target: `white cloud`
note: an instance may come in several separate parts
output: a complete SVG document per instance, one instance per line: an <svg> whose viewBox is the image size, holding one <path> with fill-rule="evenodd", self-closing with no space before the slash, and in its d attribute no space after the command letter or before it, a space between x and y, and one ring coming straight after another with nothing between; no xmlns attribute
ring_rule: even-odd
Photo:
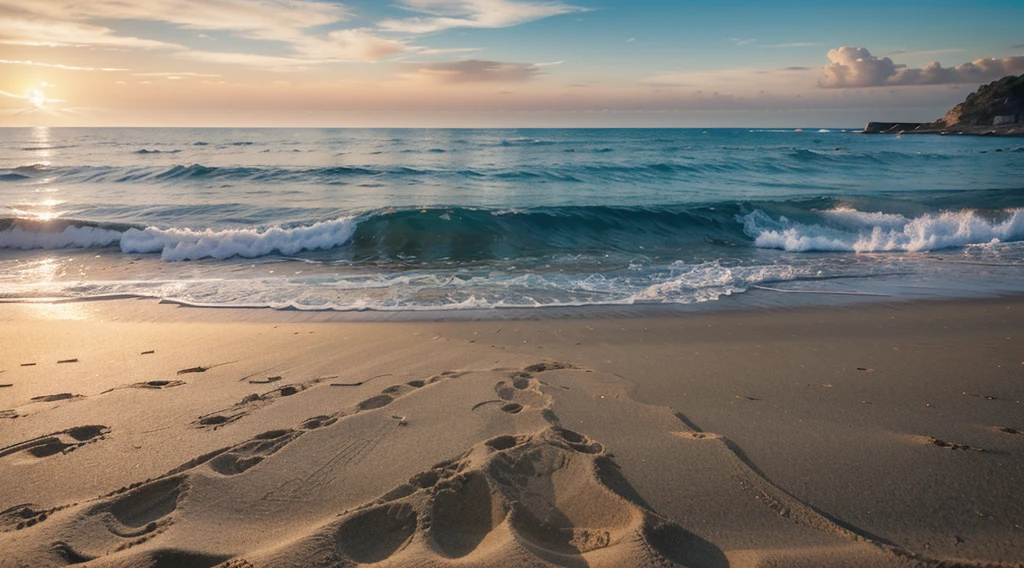
<svg viewBox="0 0 1024 568"><path fill-rule="evenodd" d="M844 46L829 51L827 56L831 63L823 68L824 75L819 82L820 86L827 88L879 86L884 84L888 79L896 74L896 67L893 61L887 57L879 58L872 56L866 48Z"/></svg>
<svg viewBox="0 0 1024 568"><path fill-rule="evenodd" d="M1024 73L1024 56L1001 58L980 59L954 67L943 67L939 62L932 62L921 68L911 68L896 64L888 57L873 57L867 49L859 47L841 47L828 51L828 57L831 62L823 68L823 74L819 81L819 86L825 88L841 88L914 85L960 84L980 83L997 79L1004 76Z"/></svg>
<svg viewBox="0 0 1024 568"><path fill-rule="evenodd" d="M932 62L919 69L907 68L899 68L896 75L885 84L890 85L920 85L980 83L998 79L1008 75L1016 75L1024 73L1024 55L1015 57L979 59L953 67L947 68L942 67L938 62Z"/></svg>
<svg viewBox="0 0 1024 568"><path fill-rule="evenodd" d="M379 37L361 29L349 29L329 32L325 37L311 37L295 43L295 51L305 57L328 60L369 61L375 61L404 52L407 48L403 42Z"/></svg>
<svg viewBox="0 0 1024 568"><path fill-rule="evenodd" d="M519 0L402 0L398 5L409 11L426 15L400 19L389 19L379 22L379 27L387 31L417 34L431 33L453 28L504 28L563 14L586 11L587 9L555 1Z"/></svg>

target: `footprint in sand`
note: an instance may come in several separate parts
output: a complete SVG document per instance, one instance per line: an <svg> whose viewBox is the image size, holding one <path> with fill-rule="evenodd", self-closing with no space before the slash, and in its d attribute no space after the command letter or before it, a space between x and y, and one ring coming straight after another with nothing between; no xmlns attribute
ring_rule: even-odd
<svg viewBox="0 0 1024 568"><path fill-rule="evenodd" d="M924 436L912 435L907 437L912 441L919 444L929 445L954 451L959 451L985 453L990 451L983 448L972 446L965 444L956 443L929 436Z"/></svg>
<svg viewBox="0 0 1024 568"><path fill-rule="evenodd" d="M599 459L610 461L600 444L579 433L556 427L530 435L504 435L482 442L458 458L413 476L408 483L329 525L317 539L333 536L340 562L445 565L454 561L468 565L587 565L591 560L604 565L651 565L668 564L697 565L717 568L728 565L721 551L681 527L662 518L605 483L596 466Z"/></svg>
<svg viewBox="0 0 1024 568"><path fill-rule="evenodd" d="M186 384L185 381L177 380L154 380L152 381L148 381L135 383L129 386L133 388L152 389L161 389L170 388Z"/></svg>
<svg viewBox="0 0 1024 568"><path fill-rule="evenodd" d="M393 402L394 398L389 394L381 394L362 401L357 405L357 409L361 411L376 409L383 407Z"/></svg>
<svg viewBox="0 0 1024 568"><path fill-rule="evenodd" d="M75 395L71 393L56 393L58 394L45 395L33 397L32 396L31 401L36 402L52 402L71 399L74 398L80 398L82 395Z"/></svg>
<svg viewBox="0 0 1024 568"><path fill-rule="evenodd" d="M277 399L293 396L310 388L325 380L325 378L318 378L306 382L284 385L262 394L250 394L231 407L215 411L201 416L192 422L192 426L196 428L218 428L236 421L246 416L255 410L272 403Z"/></svg>
<svg viewBox="0 0 1024 568"><path fill-rule="evenodd" d="M154 533L158 529L171 523L167 517L173 513L188 491L188 485L184 476L178 475L146 483L105 501L91 508L85 513L86 517L99 518L111 533L122 538L132 538Z"/></svg>
<svg viewBox="0 0 1024 568"><path fill-rule="evenodd" d="M527 366L522 370L526 373L539 373L549 371L567 369L577 369L579 368L569 363L554 361L543 362Z"/></svg>
<svg viewBox="0 0 1024 568"><path fill-rule="evenodd" d="M372 564L385 560L401 550L411 541L417 526L417 514L409 504L387 505L362 511L343 522L335 532L336 545L339 553L360 564Z"/></svg>
<svg viewBox="0 0 1024 568"><path fill-rule="evenodd" d="M312 430L331 425L337 422L337 417L329 415L321 415L309 418L302 422L300 427L305 430Z"/></svg>
<svg viewBox="0 0 1024 568"><path fill-rule="evenodd" d="M9 532L15 530L21 530L35 525L48 519L51 514L66 507L44 510L38 510L34 509L32 504L19 504L0 512L0 532Z"/></svg>
<svg viewBox="0 0 1024 568"><path fill-rule="evenodd" d="M533 378L531 373L524 371L516 371L509 374L509 380L502 380L495 384L494 390L499 399L479 402L472 407L474 411L486 405L494 404L498 406L501 411L510 414L518 414L525 409L546 408L550 407L550 398L540 390L541 382ZM540 363L526 368L530 369L553 370L564 369L575 369L576 367L563 363Z"/></svg>
<svg viewBox="0 0 1024 568"><path fill-rule="evenodd" d="M523 405L516 403L508 403L501 406L501 411L511 414L517 414L523 410Z"/></svg>
<svg viewBox="0 0 1024 568"><path fill-rule="evenodd" d="M258 435L251 440L238 445L210 460L209 465L215 472L228 476L239 474L251 468L299 437L304 432L293 430L273 430Z"/></svg>
<svg viewBox="0 0 1024 568"><path fill-rule="evenodd" d="M42 436L2 448L0 448L0 458L21 452L26 453L36 458L43 458L61 453L65 454L75 450L82 446L104 439L104 435L111 431L108 427L100 425L89 425L75 427Z"/></svg>

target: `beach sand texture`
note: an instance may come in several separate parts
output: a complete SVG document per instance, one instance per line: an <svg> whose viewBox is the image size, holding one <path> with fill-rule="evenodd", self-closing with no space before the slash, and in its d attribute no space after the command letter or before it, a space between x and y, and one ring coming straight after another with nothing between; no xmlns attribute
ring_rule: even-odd
<svg viewBox="0 0 1024 568"><path fill-rule="evenodd" d="M196 567L457 566L679 566L698 567L1022 566L1024 556L1024 298L803 309L750 311L663 317L440 322L320 322L315 314L190 309L141 300L0 306L0 566Z"/></svg>

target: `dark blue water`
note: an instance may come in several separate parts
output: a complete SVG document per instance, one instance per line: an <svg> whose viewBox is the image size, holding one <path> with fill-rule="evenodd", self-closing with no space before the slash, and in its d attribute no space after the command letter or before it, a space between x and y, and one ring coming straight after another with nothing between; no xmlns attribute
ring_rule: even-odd
<svg viewBox="0 0 1024 568"><path fill-rule="evenodd" d="M923 296L1024 291L1024 144L1023 140L956 136L870 136L837 130L657 129L607 130L0 129L0 296L5 298L134 295L168 298L197 305L235 305L344 310L404 310L698 302L757 288L814 292Z"/></svg>

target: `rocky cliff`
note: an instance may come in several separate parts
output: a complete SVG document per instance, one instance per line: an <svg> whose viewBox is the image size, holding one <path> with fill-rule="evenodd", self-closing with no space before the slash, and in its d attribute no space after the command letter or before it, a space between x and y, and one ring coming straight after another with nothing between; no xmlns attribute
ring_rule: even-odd
<svg viewBox="0 0 1024 568"><path fill-rule="evenodd" d="M961 103L952 108L943 118L931 123L869 123L864 130L865 133L925 133L1024 136L1024 75L1009 76L982 86L975 92L971 94Z"/></svg>

